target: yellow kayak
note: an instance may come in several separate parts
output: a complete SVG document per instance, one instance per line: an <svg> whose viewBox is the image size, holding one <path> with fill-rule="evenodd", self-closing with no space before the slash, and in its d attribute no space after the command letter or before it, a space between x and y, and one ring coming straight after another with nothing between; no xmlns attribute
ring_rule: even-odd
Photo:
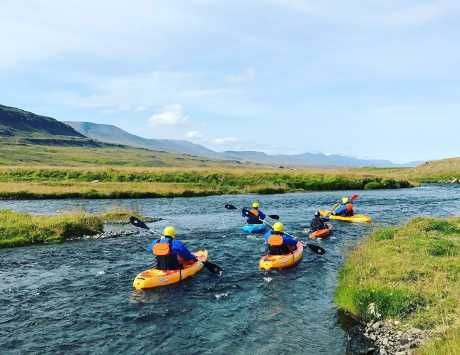
<svg viewBox="0 0 460 355"><path fill-rule="evenodd" d="M200 260L190 264L179 270L160 270L155 268L144 271L137 275L133 283L133 287L137 290L159 287L176 283L196 274L203 269L204 265L203 262L207 261L208 257L208 252L204 249L193 254Z"/></svg>
<svg viewBox="0 0 460 355"><path fill-rule="evenodd" d="M259 265L260 269L264 270L279 269L283 269L295 266L303 257L303 245L301 242L297 242L297 249L292 253L284 255L264 255L260 260Z"/></svg>
<svg viewBox="0 0 460 355"><path fill-rule="evenodd" d="M371 217L366 215L358 214L353 215L348 217L344 216L338 216L331 214L331 211L324 210L320 210L320 212L321 216L326 217L327 217L333 220L337 220L349 222L364 223L371 223L372 221Z"/></svg>

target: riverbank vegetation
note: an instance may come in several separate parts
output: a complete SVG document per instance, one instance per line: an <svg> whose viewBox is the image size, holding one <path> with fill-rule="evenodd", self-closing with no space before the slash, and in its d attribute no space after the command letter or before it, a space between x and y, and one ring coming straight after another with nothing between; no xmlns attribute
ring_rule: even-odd
<svg viewBox="0 0 460 355"><path fill-rule="evenodd" d="M389 227L376 230L370 237L355 249L348 259L340 274L338 287L336 292L335 301L339 308L365 321L382 320L395 320L400 323L401 330L415 328L432 331L434 340L419 350L421 354L449 354L460 353L460 217L447 219L417 218L399 228Z"/></svg>
<svg viewBox="0 0 460 355"><path fill-rule="evenodd" d="M393 188L402 188L412 186L408 181L363 174L342 170L312 170L282 171L271 169L187 168L120 168L116 169L92 168L36 167L2 167L0 171L0 198L7 199L74 198L132 198L155 197L182 197L227 194L254 193L265 194L304 191L346 190Z"/></svg>
<svg viewBox="0 0 460 355"><path fill-rule="evenodd" d="M0 248L25 246L34 244L53 243L65 242L68 239L77 239L87 236L93 236L104 232L104 222L115 223L126 223L131 215L141 218L144 218L135 212L119 209L115 209L107 212L96 214L90 214L83 211L70 212L57 215L35 215L24 213L14 212L10 210L0 210Z"/></svg>

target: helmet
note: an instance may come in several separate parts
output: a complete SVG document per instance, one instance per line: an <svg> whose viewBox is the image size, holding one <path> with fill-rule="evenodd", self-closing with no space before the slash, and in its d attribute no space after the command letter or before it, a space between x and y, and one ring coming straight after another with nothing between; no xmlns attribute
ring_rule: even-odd
<svg viewBox="0 0 460 355"><path fill-rule="evenodd" d="M320 216L320 211L318 211L320 210L316 211L315 216Z"/></svg>
<svg viewBox="0 0 460 355"><path fill-rule="evenodd" d="M341 199L342 203L343 204L347 204L349 202L349 198L348 197L344 197Z"/></svg>
<svg viewBox="0 0 460 355"><path fill-rule="evenodd" d="M176 236L176 231L174 227L172 226L168 226L164 228L163 233L164 236L167 237L175 238Z"/></svg>
<svg viewBox="0 0 460 355"><path fill-rule="evenodd" d="M253 201L252 208L259 208L260 207L260 203L256 201L254 203Z"/></svg>
<svg viewBox="0 0 460 355"><path fill-rule="evenodd" d="M276 232L283 232L284 230L284 225L280 222L278 222L273 225L273 230Z"/></svg>

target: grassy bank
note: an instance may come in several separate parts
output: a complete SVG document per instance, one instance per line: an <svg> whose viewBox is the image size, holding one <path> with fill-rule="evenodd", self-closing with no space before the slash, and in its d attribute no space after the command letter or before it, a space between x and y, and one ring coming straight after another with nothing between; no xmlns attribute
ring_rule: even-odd
<svg viewBox="0 0 460 355"><path fill-rule="evenodd" d="M377 230L351 254L340 274L339 284L336 293L335 301L339 308L367 321L378 319L400 321L402 331L412 327L432 331L436 340L419 349L421 354L460 354L460 339L459 335L460 319L460 218L441 219L417 218L407 224L398 228L389 227Z"/></svg>
<svg viewBox="0 0 460 355"><path fill-rule="evenodd" d="M104 222L126 222L131 214L141 218L140 214L120 209L110 211L99 214L90 214L80 211L51 216L35 215L24 213L19 213L8 210L0 210L0 248L25 246L34 244L53 243L63 242L68 239L73 239L80 238L84 236L92 236L103 232Z"/></svg>
<svg viewBox="0 0 460 355"><path fill-rule="evenodd" d="M5 167L0 169L0 198L7 199L60 198L122 198L202 196L224 194L256 193L263 194L303 191L348 190L410 187L410 183L404 180L361 175L344 171L324 170L277 171L272 169L227 169L223 168L203 169L194 169L178 168L172 169L122 168L118 169L82 168Z"/></svg>

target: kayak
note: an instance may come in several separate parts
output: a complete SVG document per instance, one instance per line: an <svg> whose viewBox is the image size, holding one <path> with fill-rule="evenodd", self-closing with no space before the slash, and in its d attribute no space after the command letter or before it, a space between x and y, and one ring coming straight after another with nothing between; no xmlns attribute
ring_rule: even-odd
<svg viewBox="0 0 460 355"><path fill-rule="evenodd" d="M193 254L200 260L190 264L179 270L160 270L155 268L144 271L137 275L133 283L133 287L137 290L159 287L176 283L196 274L203 269L204 266L203 261L207 261L208 257L208 252L204 249Z"/></svg>
<svg viewBox="0 0 460 355"><path fill-rule="evenodd" d="M303 257L303 245L300 241L297 244L297 249L292 253L284 255L264 255L260 260L259 265L260 269L264 270L279 269L283 269L295 266Z"/></svg>
<svg viewBox="0 0 460 355"><path fill-rule="evenodd" d="M309 234L309 239L314 240L318 238L325 238L329 236L331 232L332 228L332 226L330 223L326 223L327 228L321 229L316 231Z"/></svg>
<svg viewBox="0 0 460 355"><path fill-rule="evenodd" d="M264 224L249 224L242 227L242 231L248 234L252 234L265 233L267 229L267 226Z"/></svg>
<svg viewBox="0 0 460 355"><path fill-rule="evenodd" d="M366 215L359 214L355 214L355 215L347 217L348 216L338 216L334 215L329 211L324 210L320 210L320 212L321 216L331 218L329 219L336 220L349 222L364 223L371 223L372 221L371 217Z"/></svg>

